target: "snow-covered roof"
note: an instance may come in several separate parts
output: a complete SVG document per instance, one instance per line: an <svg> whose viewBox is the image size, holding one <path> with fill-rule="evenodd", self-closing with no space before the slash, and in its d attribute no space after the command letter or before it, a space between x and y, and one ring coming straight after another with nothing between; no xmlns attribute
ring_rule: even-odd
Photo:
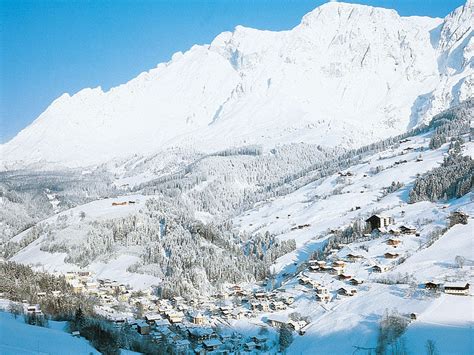
<svg viewBox="0 0 474 355"><path fill-rule="evenodd" d="M218 339L209 339L207 340L206 340L202 343L207 347L214 347L222 345L222 342Z"/></svg>

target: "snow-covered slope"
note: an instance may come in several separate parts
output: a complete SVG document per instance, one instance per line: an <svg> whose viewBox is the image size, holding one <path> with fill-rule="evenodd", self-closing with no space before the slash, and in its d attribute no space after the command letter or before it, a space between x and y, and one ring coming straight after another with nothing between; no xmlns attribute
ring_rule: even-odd
<svg viewBox="0 0 474 355"><path fill-rule="evenodd" d="M4 167L14 167L13 162L31 163L41 161L57 162L72 165L86 165L133 154L155 152L166 147L179 146L207 151L257 143L270 146L283 142L304 142L334 145L356 146L404 131L454 103L473 95L473 1L468 0L465 6L456 10L444 20L418 17L402 18L393 10L341 3L327 3L304 16L300 24L289 31L275 32L257 30L238 26L235 31L222 33L209 45L195 46L185 53L176 53L170 61L142 74L125 84L105 92L100 88L85 89L74 95L64 94L50 105L33 123L0 149Z"/></svg>
<svg viewBox="0 0 474 355"><path fill-rule="evenodd" d="M25 324L22 317L15 319L10 313L0 312L0 353L7 355L50 354L50 355L69 354L100 354L83 338L77 338L73 336L65 331L66 322L60 322L50 321L50 327L48 328Z"/></svg>

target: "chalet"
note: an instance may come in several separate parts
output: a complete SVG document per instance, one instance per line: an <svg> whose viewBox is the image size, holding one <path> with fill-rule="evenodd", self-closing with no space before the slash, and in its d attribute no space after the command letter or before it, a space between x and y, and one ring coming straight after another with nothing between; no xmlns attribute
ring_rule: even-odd
<svg viewBox="0 0 474 355"><path fill-rule="evenodd" d="M214 335L214 331L210 328L197 327L193 327L188 329L189 336L192 340L199 341L207 340L209 339Z"/></svg>
<svg viewBox="0 0 474 355"><path fill-rule="evenodd" d="M328 294L328 292L329 292L327 288L323 286L320 286L316 288L316 293L319 294Z"/></svg>
<svg viewBox="0 0 474 355"><path fill-rule="evenodd" d="M137 323L137 329L138 333L142 335L146 335L150 334L150 325L147 323L143 321L141 321Z"/></svg>
<svg viewBox="0 0 474 355"><path fill-rule="evenodd" d="M303 285L309 284L311 281L311 279L305 276L301 276L300 278L299 276L299 283Z"/></svg>
<svg viewBox="0 0 474 355"><path fill-rule="evenodd" d="M441 284L432 282L428 282L424 284L424 288L428 290L433 290L431 291L439 290L441 288Z"/></svg>
<svg viewBox="0 0 474 355"><path fill-rule="evenodd" d="M218 339L207 339L209 340L204 340L203 343L204 348L208 351L214 351L218 349L222 344L222 342Z"/></svg>
<svg viewBox="0 0 474 355"><path fill-rule="evenodd" d="M121 206L126 205L129 203L126 201L122 201L124 202L112 202L112 206Z"/></svg>
<svg viewBox="0 0 474 355"><path fill-rule="evenodd" d="M157 314L147 314L146 316L145 314L145 319L146 323L151 324L149 325L154 325L156 321L160 320L162 319L161 315Z"/></svg>
<svg viewBox="0 0 474 355"><path fill-rule="evenodd" d="M444 292L448 294L459 295L469 295L470 284L468 283L462 284L456 283L458 284L446 284L444 287Z"/></svg>
<svg viewBox="0 0 474 355"><path fill-rule="evenodd" d="M302 328L308 324L304 321L298 321L290 320L289 319L288 324L293 330L298 331Z"/></svg>
<svg viewBox="0 0 474 355"><path fill-rule="evenodd" d="M168 312L167 315L167 317L170 323L174 324L177 323L181 323L184 316L185 315L181 312Z"/></svg>
<svg viewBox="0 0 474 355"><path fill-rule="evenodd" d="M270 311L270 307L268 302L259 302L257 306L257 310L262 312L266 312Z"/></svg>
<svg viewBox="0 0 474 355"><path fill-rule="evenodd" d="M57 297L61 296L61 291L57 290L52 290L54 291L51 291L53 297Z"/></svg>
<svg viewBox="0 0 474 355"><path fill-rule="evenodd" d="M402 242L399 239L391 238L387 240L387 245L394 246L392 247L396 247Z"/></svg>
<svg viewBox="0 0 474 355"><path fill-rule="evenodd" d="M263 299L267 297L265 296L267 296L265 292L256 292L254 295L255 298L258 299Z"/></svg>
<svg viewBox="0 0 474 355"><path fill-rule="evenodd" d="M339 267L331 267L333 268L328 268L328 272L332 275L339 275L343 273L344 269L345 268Z"/></svg>
<svg viewBox="0 0 474 355"><path fill-rule="evenodd" d="M321 267L325 267L326 265L326 261L322 260L317 260L316 259L315 264L321 268Z"/></svg>
<svg viewBox="0 0 474 355"><path fill-rule="evenodd" d="M354 262L360 259L361 259L365 258L361 255L360 255L349 253L346 257L348 261Z"/></svg>
<svg viewBox="0 0 474 355"><path fill-rule="evenodd" d="M389 269L389 267L388 266L380 265L375 265L371 267L372 272L374 272L379 273L388 271Z"/></svg>
<svg viewBox="0 0 474 355"><path fill-rule="evenodd" d="M199 325L203 325L204 323L204 316L199 312L195 312L191 314L191 319L193 324Z"/></svg>
<svg viewBox="0 0 474 355"><path fill-rule="evenodd" d="M338 274L338 279L342 281L346 280L350 280L352 277L352 276L344 274L340 274L339 276Z"/></svg>
<svg viewBox="0 0 474 355"><path fill-rule="evenodd" d="M322 294L316 294L316 298L318 301L327 302L330 300L330 295L329 293L326 293Z"/></svg>
<svg viewBox="0 0 474 355"><path fill-rule="evenodd" d="M338 290L338 294L346 296L354 296L357 292L357 290L353 289L348 289L343 287L339 289Z"/></svg>
<svg viewBox="0 0 474 355"><path fill-rule="evenodd" d="M353 278L349 280L349 283L352 285L356 286L362 284L364 281L360 279Z"/></svg>
<svg viewBox="0 0 474 355"><path fill-rule="evenodd" d="M387 259L395 259L399 257L399 254L395 253L388 252L384 254L384 257Z"/></svg>
<svg viewBox="0 0 474 355"><path fill-rule="evenodd" d="M395 235L400 235L401 232L400 229L393 227L391 228L389 228L388 231L390 234Z"/></svg>
<svg viewBox="0 0 474 355"><path fill-rule="evenodd" d="M403 225L399 227L402 234L416 234L416 228L412 226Z"/></svg>
<svg viewBox="0 0 474 355"><path fill-rule="evenodd" d="M365 221L365 222L370 224L371 230L373 230L383 228L393 224L394 221L392 217L388 216L378 215L373 215L369 218Z"/></svg>
<svg viewBox="0 0 474 355"><path fill-rule="evenodd" d="M37 296L41 298L41 297L45 297L46 296L46 292L39 292L38 291Z"/></svg>
<svg viewBox="0 0 474 355"><path fill-rule="evenodd" d="M339 268L344 268L345 266L345 265L344 261L338 260L337 260L332 263L332 264L334 268L338 267Z"/></svg>
<svg viewBox="0 0 474 355"><path fill-rule="evenodd" d="M80 337L80 332L78 331L74 331L70 334L74 337Z"/></svg>
<svg viewBox="0 0 474 355"><path fill-rule="evenodd" d="M271 304L271 308L274 310L279 311L277 310L282 310L286 309L286 307L284 303L280 301L273 301Z"/></svg>
<svg viewBox="0 0 474 355"><path fill-rule="evenodd" d="M271 326L275 328L279 328L288 323L288 316L286 315L276 314L272 314L268 316L267 321Z"/></svg>
<svg viewBox="0 0 474 355"><path fill-rule="evenodd" d="M222 315L226 316L230 314L232 310L232 307L230 306L223 306L219 307L219 309L222 314Z"/></svg>
<svg viewBox="0 0 474 355"><path fill-rule="evenodd" d="M309 266L309 270L312 272L316 272L319 271L319 266L314 264L312 264Z"/></svg>

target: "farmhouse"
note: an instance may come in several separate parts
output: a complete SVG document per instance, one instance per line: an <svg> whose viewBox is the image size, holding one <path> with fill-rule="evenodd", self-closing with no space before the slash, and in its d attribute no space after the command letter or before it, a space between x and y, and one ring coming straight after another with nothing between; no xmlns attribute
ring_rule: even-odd
<svg viewBox="0 0 474 355"><path fill-rule="evenodd" d="M271 308L274 310L282 310L286 309L286 305L282 302L280 301L273 301L271 304Z"/></svg>
<svg viewBox="0 0 474 355"><path fill-rule="evenodd" d="M339 267L331 267L333 268L329 268L328 272L333 275L339 275L343 273L344 269L345 268Z"/></svg>
<svg viewBox="0 0 474 355"><path fill-rule="evenodd" d="M375 265L371 268L372 270L372 272L381 273L381 272L385 272L389 270L389 267L388 266L380 265Z"/></svg>
<svg viewBox="0 0 474 355"><path fill-rule="evenodd" d="M214 351L219 348L222 344L222 342L218 339L209 339L203 341L204 348L208 351Z"/></svg>
<svg viewBox="0 0 474 355"><path fill-rule="evenodd" d="M394 246L392 247L396 247L402 242L399 239L391 238L387 240L387 245Z"/></svg>
<svg viewBox="0 0 474 355"><path fill-rule="evenodd" d="M387 259L395 259L399 257L399 254L395 253L388 252L384 254L384 257Z"/></svg>
<svg viewBox="0 0 474 355"><path fill-rule="evenodd" d="M348 289L343 287L338 290L338 294L346 296L352 296L356 294L357 292L357 290L353 289Z"/></svg>
<svg viewBox="0 0 474 355"><path fill-rule="evenodd" d="M402 234L416 234L416 228L412 226L403 225L399 227Z"/></svg>
<svg viewBox="0 0 474 355"><path fill-rule="evenodd" d="M359 255L350 253L346 255L347 259L348 260L352 262L356 261L360 259L365 258L361 255Z"/></svg>
<svg viewBox="0 0 474 355"><path fill-rule="evenodd" d="M424 288L428 290L439 290L441 286L441 284L432 282L428 282L424 284Z"/></svg>
<svg viewBox="0 0 474 355"><path fill-rule="evenodd" d="M359 285L363 283L363 280L354 278L353 278L349 280L349 283L352 285Z"/></svg>
<svg viewBox="0 0 474 355"><path fill-rule="evenodd" d="M401 232L400 229L394 227L390 227L392 228L389 228L388 232L393 235L400 235Z"/></svg>
<svg viewBox="0 0 474 355"><path fill-rule="evenodd" d="M288 319L287 315L276 314L272 314L268 316L267 321L272 327L279 328L284 325L288 323Z"/></svg>
<svg viewBox="0 0 474 355"><path fill-rule="evenodd" d="M373 230L383 228L388 226L394 222L393 218L389 216L377 215L373 215L365 221L367 222L365 223L369 223L372 231Z"/></svg>
<svg viewBox="0 0 474 355"><path fill-rule="evenodd" d="M330 300L330 294L328 293L324 293L326 294L316 294L316 299L319 301L326 302Z"/></svg>
<svg viewBox="0 0 474 355"><path fill-rule="evenodd" d="M469 295L469 291L470 285L469 283L462 284L458 283L454 284L446 284L444 287L444 292L448 294L459 295Z"/></svg>

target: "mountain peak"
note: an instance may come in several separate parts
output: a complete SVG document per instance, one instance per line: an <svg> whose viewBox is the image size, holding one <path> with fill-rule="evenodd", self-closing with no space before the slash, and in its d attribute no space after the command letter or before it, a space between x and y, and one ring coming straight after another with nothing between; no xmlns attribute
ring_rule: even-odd
<svg viewBox="0 0 474 355"><path fill-rule="evenodd" d="M49 161L84 166L134 154L147 154L171 147L184 147L207 152L251 144L272 147L276 144L300 142L353 147L402 132L465 97L472 96L472 68L468 65L470 53L467 29L472 21L469 17L472 0L445 19L443 30L436 31L439 37L433 42L433 30L442 28L440 19L416 18L401 18L396 11L368 6L333 2L322 5L303 17L301 24L290 30L275 32L237 26L233 32L223 32L208 46L193 46L188 52L175 54L170 62L161 64L124 84L104 92L100 88L83 90L73 96L65 95L57 100L32 124L3 146L0 153L5 161ZM454 40L452 55L440 61L446 53L435 49L439 39L450 43ZM464 22L469 25L461 32L455 24Z"/></svg>
<svg viewBox="0 0 474 355"><path fill-rule="evenodd" d="M302 26L311 26L320 22L343 21L356 20L364 17L368 19L372 22L378 19L382 19L387 17L398 18L399 16L395 10L375 7L364 5L341 2L330 1L318 7L304 16L301 22Z"/></svg>

